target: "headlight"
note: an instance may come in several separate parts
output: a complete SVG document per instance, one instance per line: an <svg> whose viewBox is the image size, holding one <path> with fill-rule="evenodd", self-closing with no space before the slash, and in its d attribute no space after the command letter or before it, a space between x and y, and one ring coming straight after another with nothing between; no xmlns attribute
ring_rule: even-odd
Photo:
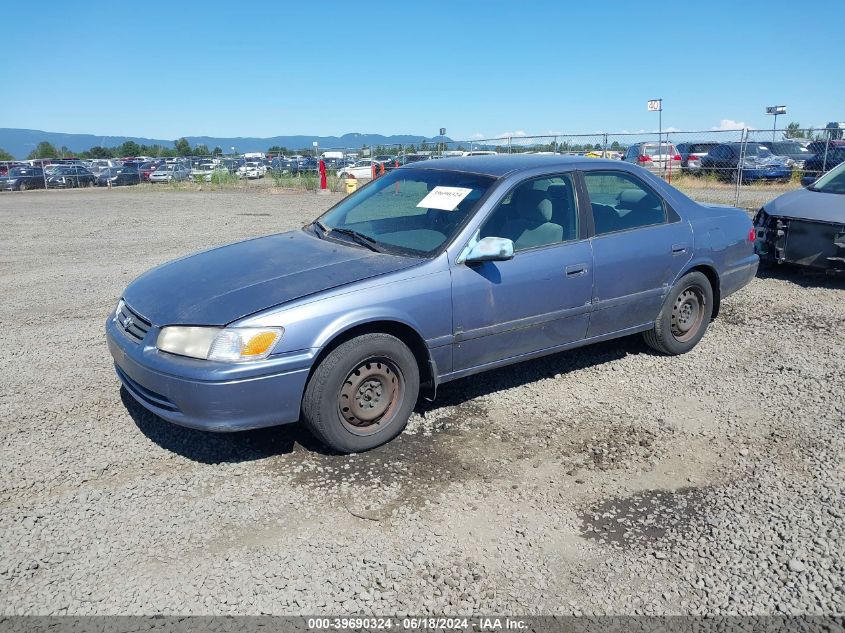
<svg viewBox="0 0 845 633"><path fill-rule="evenodd" d="M113 321L116 322L118 321L118 316L123 310L123 308L125 304L123 299L120 299L116 307L115 311L113 315Z"/></svg>
<svg viewBox="0 0 845 633"><path fill-rule="evenodd" d="M173 326L163 328L158 337L156 346L159 350L188 357L217 361L238 362L263 359L267 357L283 334L283 328L226 328Z"/></svg>

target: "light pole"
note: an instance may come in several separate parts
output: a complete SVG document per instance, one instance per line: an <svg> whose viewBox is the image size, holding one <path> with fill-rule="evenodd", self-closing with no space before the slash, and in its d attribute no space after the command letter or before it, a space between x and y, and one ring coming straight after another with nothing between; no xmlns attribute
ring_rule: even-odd
<svg viewBox="0 0 845 633"><path fill-rule="evenodd" d="M649 100L647 102L647 109L649 112L658 111L659 115L659 126L658 143L657 154L662 155L662 147L661 143L662 139L662 98ZM666 161L663 161L664 169L665 170Z"/></svg>
<svg viewBox="0 0 845 633"><path fill-rule="evenodd" d="M770 106L766 107L766 115L773 115L774 119L773 128L773 135L772 140L775 141L776 129L776 121L778 115L786 114L786 105L781 105L779 106Z"/></svg>

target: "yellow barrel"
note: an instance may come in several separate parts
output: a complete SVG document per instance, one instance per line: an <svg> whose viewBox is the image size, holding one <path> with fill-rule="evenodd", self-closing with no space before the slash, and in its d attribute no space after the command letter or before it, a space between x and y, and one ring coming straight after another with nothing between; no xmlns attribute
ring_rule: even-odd
<svg viewBox="0 0 845 633"><path fill-rule="evenodd" d="M357 178L347 178L345 180L346 194L350 194L356 191L358 186Z"/></svg>

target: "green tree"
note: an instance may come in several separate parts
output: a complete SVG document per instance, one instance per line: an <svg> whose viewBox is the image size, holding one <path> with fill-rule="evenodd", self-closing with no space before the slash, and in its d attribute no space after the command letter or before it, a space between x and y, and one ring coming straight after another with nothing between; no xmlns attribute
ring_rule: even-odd
<svg viewBox="0 0 845 633"><path fill-rule="evenodd" d="M800 138L802 135L799 122L790 122L787 126L785 134L786 138Z"/></svg>
<svg viewBox="0 0 845 633"><path fill-rule="evenodd" d="M204 144L198 144L193 150L193 156L207 156L211 154L209 148Z"/></svg>
<svg viewBox="0 0 845 633"><path fill-rule="evenodd" d="M117 148L117 155L126 157L141 155L141 147L135 142L130 140L125 142Z"/></svg>
<svg viewBox="0 0 845 633"><path fill-rule="evenodd" d="M37 146L27 157L27 160L49 158L58 158L58 151L50 142L42 141Z"/></svg>
<svg viewBox="0 0 845 633"><path fill-rule="evenodd" d="M180 138L174 142L174 148L178 156L191 156L192 150L189 142L184 138Z"/></svg>
<svg viewBox="0 0 845 633"><path fill-rule="evenodd" d="M11 161L15 160L13 156L8 152L0 147L0 161Z"/></svg>
<svg viewBox="0 0 845 633"><path fill-rule="evenodd" d="M216 155L215 156L224 154L223 153L222 147L216 146L212 152L212 155Z"/></svg>
<svg viewBox="0 0 845 633"><path fill-rule="evenodd" d="M90 158L105 159L112 158L114 154L112 149L99 146L95 146L86 151Z"/></svg>

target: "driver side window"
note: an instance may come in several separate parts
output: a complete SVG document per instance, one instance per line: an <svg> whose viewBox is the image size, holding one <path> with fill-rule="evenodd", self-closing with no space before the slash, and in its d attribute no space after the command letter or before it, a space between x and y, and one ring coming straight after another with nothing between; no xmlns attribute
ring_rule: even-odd
<svg viewBox="0 0 845 633"><path fill-rule="evenodd" d="M568 174L529 180L518 184L499 204L481 228L480 237L498 237L510 239L514 242L514 252L578 239L578 216L572 179Z"/></svg>

